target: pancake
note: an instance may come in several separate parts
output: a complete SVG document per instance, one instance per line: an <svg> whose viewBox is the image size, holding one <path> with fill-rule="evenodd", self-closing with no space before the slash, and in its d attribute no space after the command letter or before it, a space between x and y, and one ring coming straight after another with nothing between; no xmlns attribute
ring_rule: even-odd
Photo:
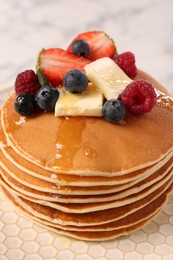
<svg viewBox="0 0 173 260"><path fill-rule="evenodd" d="M47 225L53 226L59 228L63 230L78 231L104 231L105 229L108 231L118 229L126 226L127 227L133 225L142 220L151 216L151 215L155 215L161 206L160 203L161 203L160 196L160 197L159 197L153 201L152 205L153 207L150 206L150 203L147 204L142 210L140 209L128 215L127 216L107 224L98 225L88 226L90 227L84 226L78 227L66 225L67 226L61 226L58 224L52 224L52 222L41 220L43 219L39 218L40 222L43 221L43 222L49 224ZM11 194L11 196L15 202L12 202L17 204L17 203L18 199L16 199L16 196ZM24 208L21 207L23 210L24 212ZM7 190L5 188L6 192L7 194ZM22 205L20 204L18 204L18 205ZM34 215L33 215L33 216L37 217Z"/></svg>
<svg viewBox="0 0 173 260"><path fill-rule="evenodd" d="M87 234L87 237L84 237L83 232L80 233L81 236L79 237L77 233L78 232L71 232L65 231L57 228L51 227L53 226L43 224L44 228L45 226L49 229L59 234L64 235L75 238L80 239L92 241L92 240L97 241L110 239L123 235L128 235L128 233L132 232L140 228L140 224L134 225L133 224L130 228L126 228L114 231L113 233L114 236L107 238L106 236L106 239L102 237L92 238L93 234L93 233L95 234L97 232L92 232L92 233ZM29 217L31 219L37 223L42 226L42 223L40 223L40 219L34 216L23 209L15 200L8 192L8 191L3 188L3 191L7 198L12 202L13 202L16 207L22 213L24 213L24 215ZM148 221L143 221L140 223L143 227L150 219L146 220ZM99 235L103 235L102 232L99 232ZM112 233L111 234L112 236Z"/></svg>
<svg viewBox="0 0 173 260"><path fill-rule="evenodd" d="M118 175L113 177L95 176L91 176L66 174L55 173L46 170L35 165L28 161L23 158L18 154L9 146L3 142L2 151L9 165L10 162L20 170L25 172L30 175L46 181L51 182L58 184L62 186L92 186L99 185L97 186L106 185L125 184L129 183L133 181L138 181L138 178L145 178L149 174L151 174L158 169L171 158L172 158L173 152L170 153L165 157L157 163L149 167L126 174L122 175ZM2 137L0 130L0 138ZM0 129L1 131L1 124Z"/></svg>
<svg viewBox="0 0 173 260"><path fill-rule="evenodd" d="M50 183L43 181L39 179L33 178L33 176L27 176L26 174L16 171L15 175L9 167L9 170L2 164L1 174L6 180L10 185L21 190L25 192L27 191L32 194L37 196L39 193L39 198L41 198L41 194L39 191L43 192L44 198L48 192L47 198L48 200L51 198L56 201L68 203L71 202L78 202L83 203L105 201L109 201L126 197L130 194L138 193L144 189L150 186L159 180L165 177L168 172L172 169L173 162L171 158L164 166L163 166L153 174L151 174L144 179L125 185L116 185L114 188L114 193L112 193L112 185L109 193L99 187L93 187L91 191L89 187L73 187L75 186L69 187L70 186L64 187L60 187L54 186ZM95 193L93 189L93 188L95 188ZM73 196L77 194L79 196Z"/></svg>
<svg viewBox="0 0 173 260"><path fill-rule="evenodd" d="M3 167L1 170L3 176L4 174L7 182L12 186L24 192L32 193L35 198L35 196L41 198L43 192L43 197L47 196L48 201L49 200L56 201L68 203L70 202L75 203L79 203L79 202L83 203L103 201L109 201L114 200L117 195L120 197L125 197L126 195L136 193L156 182L162 178L166 175L168 171L172 169L172 162L169 162L165 165L159 170L155 174L148 177L144 180L141 180L136 183L128 184L125 188L124 186L124 190L120 189L118 185L117 186L116 192L107 194L90 195L86 195L85 191L83 195L73 195L73 194L69 192L67 196L61 193L54 193L56 192L51 193L44 188L38 188L32 189L30 185L29 186L27 185L31 183L26 183L26 185L23 185L19 178L13 178L10 174L8 170L8 174ZM126 194L125 196L122 194Z"/></svg>
<svg viewBox="0 0 173 260"><path fill-rule="evenodd" d="M150 194L145 196L141 199L133 202L131 199L131 203L120 205L117 207L103 210L99 210L91 212L84 212L80 211L80 213L65 212L61 210L58 210L48 206L38 204L38 202L32 202L30 197L28 201L28 199L20 196L16 196L16 200L28 210L31 214L34 210L34 214L41 218L45 219L55 224L67 225L84 226L89 226L95 224L95 225L112 222L113 221L122 218L122 216L126 216L147 204L152 201L165 191L165 187L166 188L171 185L173 177L172 178L172 174L167 181L161 185L154 191L149 193ZM3 181L2 184L3 186ZM71 204L66 204L69 205Z"/></svg>
<svg viewBox="0 0 173 260"><path fill-rule="evenodd" d="M88 195L79 196L71 195L62 195L51 193L47 193L43 191L34 190L29 187L25 186L20 183L16 181L10 176L1 168L0 170L1 174L1 182L6 185L7 185L8 189L9 189L18 195L22 195L25 199L25 195L31 197L29 198L33 201L35 198L39 204L42 200L44 205L48 202L54 201L52 202L72 203L85 203L111 201L116 199L116 195L112 194L106 195L93 195L92 197ZM2 180L2 176L4 177Z"/></svg>
<svg viewBox="0 0 173 260"><path fill-rule="evenodd" d="M159 161L170 152L173 151L172 143L173 137L173 110L172 106L173 102L172 97L159 95L157 104L151 112L139 117L128 114L125 120L125 124L111 124L101 118L83 117L71 117L67 119L64 117L56 117L49 113L41 113L40 115L32 117L22 117L14 111L13 107L15 95L12 95L5 103L2 109L2 115L1 117L3 129L8 141L16 152L31 162L51 171L76 174L111 176L119 174L123 174L149 166ZM160 104L165 98L170 107L166 106ZM75 129L75 131L69 131L69 129ZM140 154L135 152L140 150Z"/></svg>
<svg viewBox="0 0 173 260"><path fill-rule="evenodd" d="M94 230L93 232L89 231L66 231L56 227L56 229L51 223L51 227L47 222L47 227L55 232L60 233L58 234L63 234L80 239L94 241L100 240L104 240L114 238L118 236L126 234L126 235L138 229L145 224L159 212L160 207L164 205L166 203L170 193L170 190L172 190L172 184L167 190L167 191L160 196L158 200L157 200L146 208L142 208L142 210L124 219L122 219L118 222L112 224L113 226L117 227L117 223L121 227L110 231L100 231ZM5 194L9 197L12 202L24 212L25 212L24 208L19 204L18 203L14 197L12 196L3 188ZM39 223L40 225L40 222L38 218L33 215L33 219ZM130 219L134 219L132 221L132 225L129 225ZM134 224L134 220L136 217L138 221ZM128 225L126 225L126 220L128 223ZM30 212L30 217L32 218L31 214ZM43 221L43 222L45 226L45 221ZM121 226L125 226L122 229ZM141 222L141 219L145 219L143 220Z"/></svg>
<svg viewBox="0 0 173 260"><path fill-rule="evenodd" d="M5 156L1 152L1 164L6 159L6 163L10 164L10 161L14 165L20 170L24 171L29 174L40 179L58 184L62 186L64 185L68 186L84 186L105 185L110 185L128 183L129 186L131 181L135 180L138 178L144 178L148 174L152 174L156 170L160 168L166 161L172 157L172 152L169 154L158 163L152 166L126 174L112 177L95 176L87 176L83 175L81 176L62 174L56 174L39 167L26 160L18 154L8 145L5 137L0 123L0 135L1 149Z"/></svg>
<svg viewBox="0 0 173 260"><path fill-rule="evenodd" d="M39 201L30 197L30 200L45 206L45 205L51 207L51 208L60 210L64 212L71 213L85 213L103 210L107 209L114 208L129 204L139 200L145 197L153 192L163 185L165 183L171 179L172 179L172 171L169 171L161 180L146 188L141 191L139 188L139 192L134 194L129 191L127 191L127 195L123 197L120 193L117 196L117 200L115 197L115 199L111 201L90 203L83 203L85 204L77 203L63 203L55 202L43 201ZM9 184L8 179L8 178L2 170L1 174L4 180ZM21 197L28 197L25 195L21 194ZM9 186L13 187L12 185Z"/></svg>
<svg viewBox="0 0 173 260"><path fill-rule="evenodd" d="M1 166L14 178L21 183L34 189L40 190L44 190L46 192L51 192L61 194L69 194L74 195L79 194L77 195L98 194L106 194L114 192L121 190L125 190L127 188L125 187L130 187L134 185L136 181L123 185L99 186L91 186L93 187L85 186L80 187L78 186L61 186L57 184L50 183L50 182L39 179L33 176L29 175L22 171L18 169L8 160L2 155L4 154L0 154L1 156ZM137 187L141 186L138 184L141 180L140 178L137 183ZM170 163L166 163L166 169L168 164ZM145 179L149 176L147 175L146 174ZM172 164L172 157L170 161ZM150 175L153 173L151 170ZM158 171L161 169L161 165L160 168ZM148 182L145 183L149 183L149 180ZM163 168L165 168L164 165ZM157 171L154 172L157 173Z"/></svg>
<svg viewBox="0 0 173 260"><path fill-rule="evenodd" d="M138 71L138 78L142 78L151 82L157 90L157 103L151 112L137 117L128 113L122 124L110 124L102 118L92 117L56 117L51 113L39 113L35 116L25 117L18 115L14 110L14 94L6 100L1 112L0 133L0 144L1 148L0 155L0 184L4 193L20 212L37 223L59 234L65 235L79 239L94 241L106 240L130 233L140 228L154 218L162 209L169 198L173 188L173 99L166 90L154 79L142 71Z"/></svg>

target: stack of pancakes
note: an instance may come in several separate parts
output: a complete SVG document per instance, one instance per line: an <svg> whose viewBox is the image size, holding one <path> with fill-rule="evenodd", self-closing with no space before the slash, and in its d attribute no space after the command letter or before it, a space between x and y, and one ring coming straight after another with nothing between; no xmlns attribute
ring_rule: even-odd
<svg viewBox="0 0 173 260"><path fill-rule="evenodd" d="M144 72L138 71L138 77L150 81L157 90L158 98L157 103L151 112L141 116L135 116L128 114L122 124L111 124L101 118L85 117L56 117L51 113L41 113L32 117L22 117L14 111L15 94L11 96L5 103L1 111L1 118L0 139L1 145L0 182L4 193L22 213L40 224L60 234L84 240L105 240L129 233L140 228L153 218L162 209L173 189L173 100L160 84Z"/></svg>

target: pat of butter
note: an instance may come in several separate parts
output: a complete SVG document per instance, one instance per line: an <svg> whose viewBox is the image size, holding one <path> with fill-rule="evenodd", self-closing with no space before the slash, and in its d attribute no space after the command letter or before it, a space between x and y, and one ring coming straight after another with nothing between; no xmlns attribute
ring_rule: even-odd
<svg viewBox="0 0 173 260"><path fill-rule="evenodd" d="M103 94L99 91L90 83L88 86L87 91L84 92L80 94L73 94L65 91L61 91L59 98L56 103L55 108L55 116L102 116L101 109L102 111L103 99Z"/></svg>
<svg viewBox="0 0 173 260"><path fill-rule="evenodd" d="M95 86L97 88L103 93L107 100L112 99L117 99L120 94L122 93L126 86L130 84L132 81L116 63L111 59L107 57L103 58L102 58L90 63L85 66L85 71L88 78Z"/></svg>

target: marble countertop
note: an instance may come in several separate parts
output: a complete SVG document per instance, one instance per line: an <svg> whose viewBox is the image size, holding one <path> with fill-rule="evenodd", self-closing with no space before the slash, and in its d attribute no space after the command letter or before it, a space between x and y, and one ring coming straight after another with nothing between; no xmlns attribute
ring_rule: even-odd
<svg viewBox="0 0 173 260"><path fill-rule="evenodd" d="M61 1L51 0L28 0L24 1L12 0L7 1L1 1L0 10L0 89L9 87L13 85L17 73L30 68L34 69L37 55L41 48L58 47L66 48L73 37L82 32L88 30L103 30L111 36L115 40L117 47L119 53L130 50L135 54L137 66L153 76L173 93L173 75L172 71L173 65L173 17L172 13L173 7L173 0L120 0L65 0Z"/></svg>

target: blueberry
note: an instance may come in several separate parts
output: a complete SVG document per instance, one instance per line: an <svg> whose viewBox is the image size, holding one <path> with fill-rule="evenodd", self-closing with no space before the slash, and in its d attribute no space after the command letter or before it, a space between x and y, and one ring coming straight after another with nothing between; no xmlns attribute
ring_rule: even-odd
<svg viewBox="0 0 173 260"><path fill-rule="evenodd" d="M20 114L20 115L27 116L34 114L36 111L36 105L34 97L35 96L28 93L23 93L18 96L17 97L14 103L14 107L16 112Z"/></svg>
<svg viewBox="0 0 173 260"><path fill-rule="evenodd" d="M81 70L75 69L68 71L66 75L65 75L63 80L63 84L66 90L74 94L82 93L83 92L87 89L88 83L88 79L85 73L84 74Z"/></svg>
<svg viewBox="0 0 173 260"><path fill-rule="evenodd" d="M73 53L79 56L87 57L89 55L89 51L90 51L89 45L86 41L82 40L77 40L75 41L74 41L71 48L72 52Z"/></svg>
<svg viewBox="0 0 173 260"><path fill-rule="evenodd" d="M112 99L107 101L106 101L103 106L102 111L103 116L105 119L106 120L112 123L115 123L120 121L124 118L126 111L125 107L121 101L120 100Z"/></svg>
<svg viewBox="0 0 173 260"><path fill-rule="evenodd" d="M54 110L56 102L59 96L59 91L55 88L47 85L47 86L42 87L38 90L36 94L35 99L37 103L40 108L46 111L49 111Z"/></svg>

